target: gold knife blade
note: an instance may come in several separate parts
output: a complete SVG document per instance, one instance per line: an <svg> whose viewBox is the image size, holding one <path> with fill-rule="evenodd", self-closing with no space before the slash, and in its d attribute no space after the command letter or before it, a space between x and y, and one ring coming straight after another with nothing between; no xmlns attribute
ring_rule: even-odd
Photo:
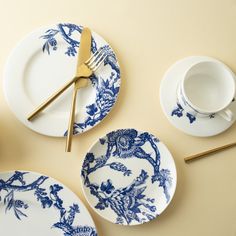
<svg viewBox="0 0 236 236"><path fill-rule="evenodd" d="M91 52L91 40L92 40L91 36L91 32L89 28L85 27L82 32L81 34L79 50L77 64L76 71L76 75L78 75L79 71L79 66L85 62L85 61L89 59Z"/></svg>

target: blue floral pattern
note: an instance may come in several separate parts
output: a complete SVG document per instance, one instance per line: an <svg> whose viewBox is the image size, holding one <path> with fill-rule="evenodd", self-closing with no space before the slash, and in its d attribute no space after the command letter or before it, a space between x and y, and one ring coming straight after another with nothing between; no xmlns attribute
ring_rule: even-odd
<svg viewBox="0 0 236 236"><path fill-rule="evenodd" d="M172 184L172 179L170 169L161 169L161 158L159 150L157 146L159 140L147 132L139 132L134 129L119 129L121 130L114 131L99 140L101 146L105 146L105 155L97 156L92 152L87 153L83 165L81 173L85 188L89 189L91 195L95 196L97 200L95 208L102 211L109 207L116 215L116 223L121 224L144 223L158 216L155 199L147 197L147 193L145 191L147 187L146 181L150 178L151 183L154 187L157 182L157 186L162 188L167 203L169 202L171 197L169 191ZM109 168L125 177L129 176L133 176L132 170L127 167L122 161L122 160L135 158L147 161L152 168L152 174L148 173L145 169L140 169L139 175L133 178L132 182L127 187L118 187L114 185L111 179L106 179L100 184L95 183L90 181L90 175L99 169L104 168ZM148 145L152 151L147 153L143 147ZM121 161L113 161L121 159Z"/></svg>
<svg viewBox="0 0 236 236"><path fill-rule="evenodd" d="M30 206L20 199L16 199L15 194L17 192L32 192L33 195L40 204L43 209L50 208L54 208L58 213L58 222L56 222L50 227L59 229L62 231L64 236L97 236L95 228L90 226L75 226L74 223L75 216L80 213L80 209L78 204L72 204L67 211L63 206L63 201L60 197L60 192L64 188L58 184L50 185L49 189L42 186L46 183L48 176L40 176L34 181L30 183L26 183L25 178L28 174L28 172L15 171L15 173L11 177L6 180L0 178L0 203L3 202L5 209L5 213L7 214L12 211L18 220L22 221L24 217L29 217L27 214L27 210Z"/></svg>
<svg viewBox="0 0 236 236"><path fill-rule="evenodd" d="M101 48L105 49L107 56L106 60L104 62L104 66L110 67L111 74L106 78L104 78L98 74L94 75L90 78L92 85L96 90L96 98L94 102L86 106L86 112L87 116L83 122L74 122L74 135L81 133L100 122L110 111L114 104L117 99L120 87L120 69L115 55L113 51L107 43L98 48L97 43L92 36L92 42L91 49L92 53L94 53ZM81 33L83 28L82 26L78 26L74 24L70 24L58 24L57 28L49 29L40 37L45 41L42 47L42 51L50 54L58 49L58 40L63 40L68 46L65 54L70 57L74 57L77 53L80 43L74 36L77 33ZM67 131L65 131L64 136L67 136Z"/></svg>
<svg viewBox="0 0 236 236"><path fill-rule="evenodd" d="M178 118L183 117L183 116L185 112L184 113L184 109L178 102L177 105L173 110L171 113L171 116L177 116ZM194 115L187 112L185 113L187 114L185 114L188 119L190 124L192 124L195 120L196 122L196 116L194 116Z"/></svg>
<svg viewBox="0 0 236 236"><path fill-rule="evenodd" d="M190 124L191 124L197 120L197 116L192 114L188 112L185 112L183 107L178 103L177 102L177 106L172 110L171 115L172 116L177 116L179 118L184 116L185 113L185 115L188 119ZM211 119L215 118L215 114L210 114L208 117Z"/></svg>

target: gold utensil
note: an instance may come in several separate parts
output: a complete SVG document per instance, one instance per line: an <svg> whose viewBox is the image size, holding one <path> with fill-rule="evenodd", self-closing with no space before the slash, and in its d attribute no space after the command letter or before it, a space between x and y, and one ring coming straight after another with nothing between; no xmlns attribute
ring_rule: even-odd
<svg viewBox="0 0 236 236"><path fill-rule="evenodd" d="M30 114L27 118L28 121L32 121L36 116L37 115L42 111L58 97L76 81L81 78L87 78L93 74L98 68L105 59L105 52L102 50L98 50L95 54L90 57L84 64L82 64L78 70L80 73L75 77L69 81L62 87L56 92L52 95L44 102ZM100 60L101 56L103 59L104 60Z"/></svg>
<svg viewBox="0 0 236 236"><path fill-rule="evenodd" d="M72 103L68 128L66 142L66 152L70 152L71 151L71 147L73 132L74 128L75 112L75 108L78 90L84 87L88 87L88 79L86 78L81 78L74 83L74 87L72 99ZM90 56L91 50L91 32L89 28L84 28L81 34L79 50L78 57L77 68L76 75L80 74L79 67L79 66L85 62Z"/></svg>
<svg viewBox="0 0 236 236"><path fill-rule="evenodd" d="M184 158L185 162L193 161L193 160L202 158L209 154L212 154L220 151L223 150L227 149L231 147L236 146L236 142L232 142L234 143L227 144L216 148L214 148L210 150L205 151L194 155L192 155L188 157Z"/></svg>
<svg viewBox="0 0 236 236"><path fill-rule="evenodd" d="M67 133L66 146L66 152L70 152L71 150L72 138L74 129L75 109L76 103L77 93L79 89L87 86L88 84L88 79L86 78L81 78L75 82L74 90L73 93L71 111L70 116L68 129ZM93 61L93 60L86 65L91 69L93 73L97 70L105 59L106 57L106 52L102 53L98 59ZM91 52L86 52L85 54L86 49L85 47L83 54L83 55L79 61L81 60L83 61L86 56L86 53L90 53ZM89 37L89 33L90 35L90 46L91 44L91 35L88 31L84 37L86 38ZM80 72L80 66L77 73L79 74ZM88 47L87 41L84 45L87 44ZM84 44L80 45L82 46Z"/></svg>

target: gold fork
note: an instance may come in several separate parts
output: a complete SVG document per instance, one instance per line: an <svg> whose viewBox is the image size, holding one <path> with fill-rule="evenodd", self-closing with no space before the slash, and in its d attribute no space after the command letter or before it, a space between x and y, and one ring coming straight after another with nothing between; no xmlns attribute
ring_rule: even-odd
<svg viewBox="0 0 236 236"><path fill-rule="evenodd" d="M49 105L76 81L81 78L89 78L100 66L105 59L106 58L106 54L104 50L102 49L100 50L99 50L93 55L84 63L79 67L78 72L78 73L72 80L68 81L65 85L52 95L44 102L30 114L27 118L28 121L32 121L35 117Z"/></svg>
<svg viewBox="0 0 236 236"><path fill-rule="evenodd" d="M78 90L82 88L87 87L88 83L89 82L85 79L78 79L74 86L73 94L71 111L70 116L68 129L66 143L66 152L70 152L71 150L72 138L74 129L75 111L76 101ZM106 54L105 51L100 54L101 53L97 51L94 56L89 62L85 62L85 64L90 71L91 71L91 75L97 70L105 59L106 58Z"/></svg>

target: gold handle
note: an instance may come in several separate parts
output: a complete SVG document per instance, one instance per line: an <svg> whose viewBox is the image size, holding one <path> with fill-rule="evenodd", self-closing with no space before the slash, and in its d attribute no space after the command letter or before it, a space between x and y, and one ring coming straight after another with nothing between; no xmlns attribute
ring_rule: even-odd
<svg viewBox="0 0 236 236"><path fill-rule="evenodd" d="M44 102L29 115L27 119L29 121L33 120L37 114L38 114L42 111L50 104L59 96L75 82L78 78L79 77L76 77L74 78L68 82L56 92L52 95Z"/></svg>
<svg viewBox="0 0 236 236"><path fill-rule="evenodd" d="M77 96L77 90L75 86L73 93L72 104L71 109L69 122L67 135L66 142L66 152L70 152L71 150L72 139L74 127L75 113L76 100Z"/></svg>
<svg viewBox="0 0 236 236"><path fill-rule="evenodd" d="M232 147L236 145L236 142L232 142L234 143L227 144L213 149L202 152L188 157L184 158L185 162L191 161L193 160L202 158L209 154L212 154L228 148Z"/></svg>

